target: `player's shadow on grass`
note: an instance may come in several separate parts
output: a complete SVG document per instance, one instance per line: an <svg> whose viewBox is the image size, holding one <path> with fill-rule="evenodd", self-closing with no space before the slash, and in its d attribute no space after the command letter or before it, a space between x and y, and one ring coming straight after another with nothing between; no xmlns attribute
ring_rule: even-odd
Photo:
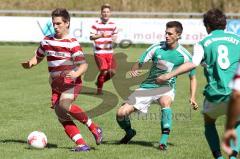
<svg viewBox="0 0 240 159"><path fill-rule="evenodd" d="M141 145L139 146L150 147L155 148L159 150L159 143L155 141L139 141L134 140L130 141L127 145ZM125 145L127 144L120 144L118 140L117 142L116 140L114 141L103 141L102 144L111 145ZM168 147L176 146L174 144L170 143L168 143Z"/></svg>
<svg viewBox="0 0 240 159"><path fill-rule="evenodd" d="M27 142L27 141L16 139L6 139L4 140L0 140L0 143L16 143L21 144L28 145ZM59 147L55 144L49 143L47 144L47 148L57 148Z"/></svg>
<svg viewBox="0 0 240 159"><path fill-rule="evenodd" d="M87 111L88 116L92 118L102 115L112 110L118 104L119 100L117 95L109 91L104 90L103 93L103 95L97 95L95 94L96 90L95 88L85 87L83 87L83 91L79 94L81 95L81 94L89 96L93 96L102 100L102 102L98 105L90 110Z"/></svg>
<svg viewBox="0 0 240 159"><path fill-rule="evenodd" d="M134 140L132 141L131 141L127 144L132 145L138 145L148 147L153 147L156 142L148 141L141 141L137 140L139 141Z"/></svg>
<svg viewBox="0 0 240 159"><path fill-rule="evenodd" d="M34 149L28 146L27 142L28 141L16 139L7 139L3 140L0 140L0 143L15 143L25 145L28 147L25 147L25 149L32 150L42 150L40 149ZM67 150L71 151L73 147L58 147L58 145L56 144L48 143L46 147L48 149L69 149ZM90 147L92 151L93 150L99 150L94 147Z"/></svg>
<svg viewBox="0 0 240 159"><path fill-rule="evenodd" d="M138 145L150 147L153 147L156 142L148 141L139 141L133 140L131 141L127 144L126 145ZM103 141L102 144L111 145L124 145L126 144L120 144L120 142L116 140L112 141Z"/></svg>

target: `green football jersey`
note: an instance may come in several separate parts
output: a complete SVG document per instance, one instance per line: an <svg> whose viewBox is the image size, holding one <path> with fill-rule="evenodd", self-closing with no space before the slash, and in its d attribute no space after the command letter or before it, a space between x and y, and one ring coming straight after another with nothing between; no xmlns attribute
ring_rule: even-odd
<svg viewBox="0 0 240 159"><path fill-rule="evenodd" d="M217 103L227 101L232 91L229 87L229 83L232 79L236 70L238 62L240 58L240 37L232 33L226 32L222 30L214 30L206 37L198 43L201 49L197 49L196 52L203 52L202 59L201 63L204 68L204 73L207 80L207 85L206 85L203 93L207 100Z"/></svg>
<svg viewBox="0 0 240 159"><path fill-rule="evenodd" d="M150 69L149 75L146 80L141 83L140 88L158 88L166 85L171 87L175 89L176 81L176 77L174 77L162 84L157 84L156 82L156 78L162 74L164 74L170 72L175 69L182 64L186 62L191 61L192 57L191 55L183 46L179 45L174 49L171 50L167 48L166 42L165 41L153 45L146 50L142 55L139 60L139 64L141 65L146 62L147 62L152 59L152 65ZM191 71L190 75L194 75L196 71Z"/></svg>

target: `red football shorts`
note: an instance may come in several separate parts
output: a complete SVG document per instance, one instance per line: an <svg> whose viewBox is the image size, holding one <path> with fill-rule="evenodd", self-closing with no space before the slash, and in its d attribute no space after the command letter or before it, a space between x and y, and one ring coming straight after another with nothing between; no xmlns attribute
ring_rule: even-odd
<svg viewBox="0 0 240 159"><path fill-rule="evenodd" d="M113 54L94 54L95 60L98 67L100 71L105 70L113 69L115 70L117 66L115 58Z"/></svg>
<svg viewBox="0 0 240 159"><path fill-rule="evenodd" d="M52 107L50 108L54 108L59 102L61 98L69 98L75 100L80 92L81 91L82 83L81 79L80 77L75 80L70 79L70 78L59 77L57 78L52 78L51 85L52 91L52 95L51 99Z"/></svg>

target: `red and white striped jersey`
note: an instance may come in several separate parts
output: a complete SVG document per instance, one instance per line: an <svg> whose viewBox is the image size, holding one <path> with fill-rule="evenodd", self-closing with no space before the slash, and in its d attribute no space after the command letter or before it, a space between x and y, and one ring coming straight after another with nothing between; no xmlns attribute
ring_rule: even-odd
<svg viewBox="0 0 240 159"><path fill-rule="evenodd" d="M239 91L240 91L240 64L239 62L237 70L233 79L232 84L231 82L230 87L232 87L232 89Z"/></svg>
<svg viewBox="0 0 240 159"><path fill-rule="evenodd" d="M56 39L52 36L46 36L41 42L39 47L36 52L38 58L43 58L46 56L48 64L48 68L50 75L56 75L61 72L66 71L76 70L78 65L86 62L85 59L81 46L75 38Z"/></svg>
<svg viewBox="0 0 240 159"><path fill-rule="evenodd" d="M100 19L96 21L94 25L92 25L91 32L90 31L90 36L98 34L102 34L104 33L108 36L103 38L99 38L95 40L94 41L94 53L97 54L108 54L113 53L113 41L112 37L117 35L117 28L115 23L110 20L109 19L107 23L103 23L101 19Z"/></svg>

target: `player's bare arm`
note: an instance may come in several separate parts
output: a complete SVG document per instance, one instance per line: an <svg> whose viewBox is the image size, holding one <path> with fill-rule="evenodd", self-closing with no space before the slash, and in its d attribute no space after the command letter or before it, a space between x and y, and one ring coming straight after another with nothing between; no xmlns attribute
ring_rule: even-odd
<svg viewBox="0 0 240 159"><path fill-rule="evenodd" d="M156 80L156 83L163 83L170 79L171 78L176 76L187 72L191 70L197 66L191 62L187 62L183 64L179 67L173 71L159 76Z"/></svg>
<svg viewBox="0 0 240 159"><path fill-rule="evenodd" d="M230 141L233 140L236 145L236 143L237 137L235 129L235 126L238 114L240 113L240 106L239 108L240 102L240 92L234 90L233 93L232 97L231 97L228 109L227 120L226 125L226 129L223 138L222 146L224 150L227 154L231 154L232 153L232 149L230 145Z"/></svg>
<svg viewBox="0 0 240 159"><path fill-rule="evenodd" d="M240 114L240 92L235 90L234 89L230 100L230 101L228 109L228 113L227 116L228 116L226 124L226 129L231 129L235 127L238 115Z"/></svg>
<svg viewBox="0 0 240 159"><path fill-rule="evenodd" d="M130 73L131 76L133 77L137 77L139 75L140 71L138 70L141 68L141 64L140 66L139 62L136 62L132 67Z"/></svg>
<svg viewBox="0 0 240 159"><path fill-rule="evenodd" d="M223 137L222 146L223 150L229 155L233 154L232 153L232 149L230 143L230 141L234 141L235 146L237 143L236 144L237 139L237 135L235 129L233 128L230 129L226 129L226 130Z"/></svg>
<svg viewBox="0 0 240 159"><path fill-rule="evenodd" d="M66 77L72 78L76 78L82 75L87 71L88 65L87 63L82 63L84 64L80 64L78 67L77 71L72 71L67 74Z"/></svg>
<svg viewBox="0 0 240 159"><path fill-rule="evenodd" d="M113 42L117 42L116 41L118 37L117 36L117 34L113 34L112 37Z"/></svg>
<svg viewBox="0 0 240 159"><path fill-rule="evenodd" d="M35 55L29 60L21 63L21 64L24 69L29 69L38 64L42 61L42 59L37 57L37 55Z"/></svg>
<svg viewBox="0 0 240 159"><path fill-rule="evenodd" d="M234 141L235 145L237 144L237 135L235 129L236 122L237 120L238 114L240 114L240 92L235 90L234 90L230 100L227 117L226 128L223 138L222 146L225 152L230 155L232 153L232 149L230 145L230 141Z"/></svg>
<svg viewBox="0 0 240 159"><path fill-rule="evenodd" d="M102 34L94 34L96 35L91 35L90 38L90 40L95 40L101 38L102 38Z"/></svg>
<svg viewBox="0 0 240 159"><path fill-rule="evenodd" d="M104 33L92 35L90 36L90 40L96 40L100 38L103 38L109 36L107 34L103 32Z"/></svg>
<svg viewBox="0 0 240 159"><path fill-rule="evenodd" d="M198 105L196 101L196 97L195 99L196 96L197 82L195 74L194 76L191 76L189 77L190 81L190 97L189 101L193 109L196 110L198 109Z"/></svg>

